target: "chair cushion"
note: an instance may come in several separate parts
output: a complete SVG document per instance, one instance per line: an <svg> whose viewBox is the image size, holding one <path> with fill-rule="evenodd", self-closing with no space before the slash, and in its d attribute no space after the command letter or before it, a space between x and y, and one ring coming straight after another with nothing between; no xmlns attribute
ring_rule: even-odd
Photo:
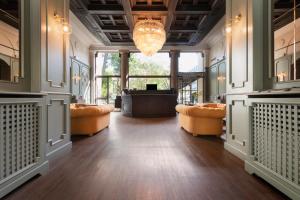
<svg viewBox="0 0 300 200"><path fill-rule="evenodd" d="M194 106L205 107L219 108L223 108L226 107L226 104L216 103L198 103Z"/></svg>
<svg viewBox="0 0 300 200"><path fill-rule="evenodd" d="M87 117L98 116L107 114L113 111L114 107L110 105L104 105L98 106L90 105L92 106L86 105L78 105L74 104L76 105L70 105L71 116L72 118Z"/></svg>
<svg viewBox="0 0 300 200"><path fill-rule="evenodd" d="M176 108L177 112L184 115L196 117L200 117L217 118L224 118L226 114L226 111L224 106L222 107L214 107L196 106L191 106L181 105L177 105Z"/></svg>

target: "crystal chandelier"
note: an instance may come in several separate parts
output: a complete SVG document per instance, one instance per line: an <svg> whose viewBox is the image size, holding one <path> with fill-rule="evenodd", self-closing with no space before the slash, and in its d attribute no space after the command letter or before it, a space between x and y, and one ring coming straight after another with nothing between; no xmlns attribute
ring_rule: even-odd
<svg viewBox="0 0 300 200"><path fill-rule="evenodd" d="M161 22L152 20L143 20L138 22L137 22L134 28L133 33L133 39L136 46L143 54L147 56L151 56L161 49L163 46L166 40L166 33L164 29L164 25Z"/></svg>

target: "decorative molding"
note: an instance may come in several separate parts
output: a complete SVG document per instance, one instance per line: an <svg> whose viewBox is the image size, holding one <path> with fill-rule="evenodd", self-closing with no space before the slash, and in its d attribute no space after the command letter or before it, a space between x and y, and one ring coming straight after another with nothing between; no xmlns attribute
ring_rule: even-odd
<svg viewBox="0 0 300 200"><path fill-rule="evenodd" d="M232 42L233 40L232 35L233 29L232 32L230 33L229 40L229 60L228 58L229 66L228 65L229 73L229 83L232 88L233 89L244 88L249 80L249 69L248 58L249 54L248 43L249 36L248 35L249 30L248 23L248 11L249 5L248 5L251 1L249 3L249 0L243 0L245 7L245 16L241 16L244 18L245 18L245 26L246 32L245 30L246 52L246 59L245 64L246 62L245 69L245 80L242 81L241 85L237 85L234 81L232 75L233 69L232 64ZM233 3L231 2L234 0L230 0L230 12L228 12L228 16L226 22L227 23L233 19L234 17L232 14L232 7Z"/></svg>
<svg viewBox="0 0 300 200"><path fill-rule="evenodd" d="M71 91L72 95L77 95L84 97L85 95L84 93L85 89L89 87L91 83L90 84L91 79L90 77L91 69L89 65L87 65L80 61L73 58L71 58L71 81L70 79L71 87ZM74 64L77 64L78 69L77 72L78 73L77 76L81 78L79 79L77 83L75 79L75 83L79 84L78 89L78 94L74 91L74 80L73 80L75 73L74 75L75 68Z"/></svg>
<svg viewBox="0 0 300 200"><path fill-rule="evenodd" d="M50 146L54 146L63 141L64 141L65 138L67 134L67 129L66 118L68 117L67 114L68 104L65 99L51 99L49 104L47 104L47 118L49 122L49 107L52 106L54 101L62 102L61 103L61 105L63 105L64 112L63 121L64 119L63 126L64 126L63 131L60 136L60 139L56 141L52 141L54 140L48 136L50 136L48 130L49 132L49 123L47 123L47 130L48 144L49 142Z"/></svg>
<svg viewBox="0 0 300 200"><path fill-rule="evenodd" d="M241 102L244 107L247 108L246 101L244 100L232 100L228 102L229 110L228 108L229 116L229 120L228 127L229 133L231 136L232 141L233 141L237 144L241 146L246 146L246 142L245 140L241 141L237 140L236 134L234 133L233 132L233 122L232 117L233 115L232 110L233 106L237 105L236 104L236 102Z"/></svg>
<svg viewBox="0 0 300 200"><path fill-rule="evenodd" d="M66 43L68 36L67 36L62 33L63 41L62 47L63 51L63 79L59 84L55 84L49 77L49 65L48 61L49 61L48 55L49 47L48 43L49 43L49 20L48 5L49 1L53 1L51 0L46 0L45 6L46 6L46 47L46 79L49 84L50 87L55 88L64 88L67 83L67 60L66 56L68 55L66 51ZM69 11L66 8L66 1L69 1L67 0L63 0L64 7L62 8L64 17L68 15L65 13Z"/></svg>

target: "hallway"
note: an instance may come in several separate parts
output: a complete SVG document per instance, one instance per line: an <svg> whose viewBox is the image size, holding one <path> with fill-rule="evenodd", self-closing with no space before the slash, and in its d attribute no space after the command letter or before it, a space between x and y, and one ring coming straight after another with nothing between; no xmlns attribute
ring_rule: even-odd
<svg viewBox="0 0 300 200"><path fill-rule="evenodd" d="M147 119L135 119L123 117L120 113L112 113L111 126L93 137L79 137L73 138L73 147L72 151L50 163L50 170L46 175L35 178L5 198L11 200L58 200L62 199L83 200L101 199L106 200L114 199L119 200L127 199L131 200L136 199L140 200L149 199L157 200L162 199L178 199L187 200L192 199L199 200L210 199L214 200L219 199L283 199L287 198L268 184L257 177L248 175L243 168L243 163L223 148L223 141L214 137L193 137L182 130L177 124L177 118Z"/></svg>

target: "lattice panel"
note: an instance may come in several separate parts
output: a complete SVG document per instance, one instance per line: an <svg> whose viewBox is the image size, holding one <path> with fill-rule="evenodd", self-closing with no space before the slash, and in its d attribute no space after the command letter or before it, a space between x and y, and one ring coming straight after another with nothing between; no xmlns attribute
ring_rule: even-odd
<svg viewBox="0 0 300 200"><path fill-rule="evenodd" d="M36 163L40 155L39 148L39 120L40 116L39 107L34 103L13 103L11 104L0 104L0 180L10 177L19 172L28 168Z"/></svg>
<svg viewBox="0 0 300 200"><path fill-rule="evenodd" d="M300 146L300 105L294 104L255 103L252 110L252 126L253 132L252 145L253 143L252 149L255 161L272 171L283 178L299 186L300 186Z"/></svg>

